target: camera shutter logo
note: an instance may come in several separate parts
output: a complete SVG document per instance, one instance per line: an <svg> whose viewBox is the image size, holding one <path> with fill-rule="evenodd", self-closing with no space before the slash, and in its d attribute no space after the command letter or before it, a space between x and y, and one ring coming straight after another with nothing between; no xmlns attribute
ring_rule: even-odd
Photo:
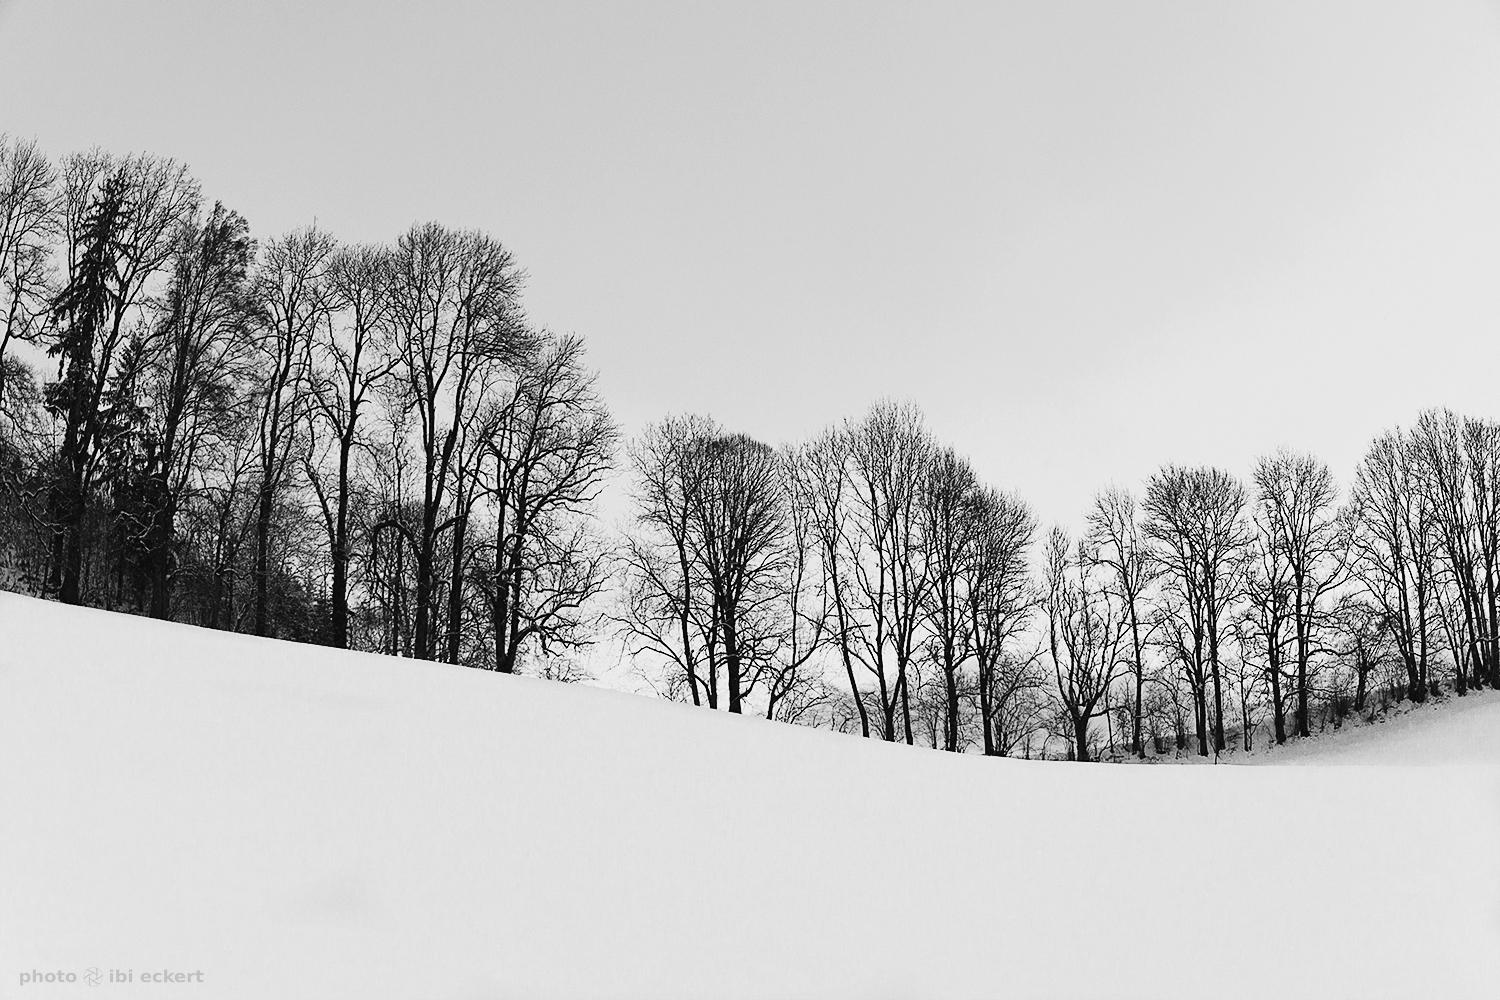
<svg viewBox="0 0 1500 1000"><path fill-rule="evenodd" d="M102 977L100 971L97 967L91 967L86 970L84 977L86 983L91 987L99 985Z"/></svg>

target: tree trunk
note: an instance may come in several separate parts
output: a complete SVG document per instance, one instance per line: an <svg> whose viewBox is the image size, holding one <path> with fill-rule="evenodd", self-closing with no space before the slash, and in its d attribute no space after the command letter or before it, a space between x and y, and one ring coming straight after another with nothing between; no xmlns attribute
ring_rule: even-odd
<svg viewBox="0 0 1500 1000"><path fill-rule="evenodd" d="M50 492L48 503L48 517L51 536L50 543L47 588L48 592L61 594L63 571L65 561L66 529L64 525L65 512L63 505L62 487L54 484Z"/></svg>
<svg viewBox="0 0 1500 1000"><path fill-rule="evenodd" d="M902 709L903 722L905 731L905 742L909 745L913 745L913 734L911 720L907 664L903 662L900 668L900 674L898 682L900 690L900 701Z"/></svg>
<svg viewBox="0 0 1500 1000"><path fill-rule="evenodd" d="M431 659L434 644L432 634L432 611L434 583L435 541L435 511L433 503L424 503L422 539L417 552L417 568L414 640L414 657L421 659Z"/></svg>
<svg viewBox="0 0 1500 1000"><path fill-rule="evenodd" d="M849 646L848 629L848 620L838 568L836 549L833 544L825 543L824 550L827 560L828 573L831 580L836 612L840 628L839 637L840 652L854 702L860 718L862 737L868 739L870 735L869 714L858 687Z"/></svg>
<svg viewBox="0 0 1500 1000"><path fill-rule="evenodd" d="M696 658L693 652L691 635L692 597L692 583L690 565L686 547L682 539L685 535L686 529L684 525L680 530L676 544L679 569L683 583L682 603L678 621L684 657L694 706L701 707L702 701L699 688L700 680L697 673Z"/></svg>
<svg viewBox="0 0 1500 1000"><path fill-rule="evenodd" d="M956 681L956 667L951 664L951 653L948 658L950 662L945 665L945 678L947 709L945 743L945 749L950 752L958 752L958 695Z"/></svg>
<svg viewBox="0 0 1500 1000"><path fill-rule="evenodd" d="M1214 748L1216 753L1223 752L1226 748L1224 732L1221 680L1221 672L1217 644L1217 620L1210 635L1210 657L1214 695Z"/></svg>
<svg viewBox="0 0 1500 1000"><path fill-rule="evenodd" d="M525 539L530 531L526 525L526 511L524 502L516 512L517 529L510 555L509 572L506 585L508 592L508 613L507 672L514 673L518 668L522 634L521 618L522 612L522 594L524 577Z"/></svg>
<svg viewBox="0 0 1500 1000"><path fill-rule="evenodd" d="M1286 733L1284 703L1281 690L1279 661L1273 657L1268 671L1271 684L1273 707L1273 725L1275 742L1279 745L1284 744L1286 740Z"/></svg>
<svg viewBox="0 0 1500 1000"><path fill-rule="evenodd" d="M734 610L733 608L725 608L723 614L725 653L729 690L728 712L736 714L742 713L741 696L741 666Z"/></svg>
<svg viewBox="0 0 1500 1000"><path fill-rule="evenodd" d="M82 530L86 509L83 482L83 466L81 454L68 454L69 446L65 440L64 453L65 481L57 491L54 524L54 550L56 558L56 575L59 598L62 603L76 605L81 603Z"/></svg>
<svg viewBox="0 0 1500 1000"><path fill-rule="evenodd" d="M1073 722L1076 750L1076 760L1080 762L1090 762L1091 758L1088 746L1088 737L1089 721L1086 717L1082 718L1075 716Z"/></svg>
<svg viewBox="0 0 1500 1000"><path fill-rule="evenodd" d="M1209 740L1207 716L1208 714L1206 692L1200 683L1194 693L1195 731L1198 748L1198 754L1205 757L1209 755Z"/></svg>
<svg viewBox="0 0 1500 1000"><path fill-rule="evenodd" d="M1297 736L1302 737L1310 736L1307 684L1306 661L1299 655L1298 662L1298 682L1296 720L1297 726Z"/></svg>
<svg viewBox="0 0 1500 1000"><path fill-rule="evenodd" d="M156 483L153 487L156 502L152 504L152 519L148 532L148 567L150 590L150 616L164 621L171 617L170 598L171 545L175 520L173 506L164 483Z"/></svg>
<svg viewBox="0 0 1500 1000"><path fill-rule="evenodd" d="M254 610L254 634L261 636L270 636L268 609L268 585L270 530L272 514L272 491L268 483L262 483L259 495L256 529L256 549L254 571L255 603Z"/></svg>
<svg viewBox="0 0 1500 1000"><path fill-rule="evenodd" d="M1142 760L1145 756L1142 731L1143 707L1143 679L1144 672L1141 642L1134 598L1131 599L1131 625L1135 672L1135 688L1132 712L1132 751Z"/></svg>
<svg viewBox="0 0 1500 1000"><path fill-rule="evenodd" d="M981 721L983 732L983 753L988 756L996 755L992 727L993 708L991 700L992 668L986 665L986 656L982 651L979 655L979 693Z"/></svg>
<svg viewBox="0 0 1500 1000"><path fill-rule="evenodd" d="M348 648L348 615L347 572L349 557L348 531L347 527L349 460L352 443L352 420L349 434L340 441L340 449L335 518L335 531L332 558L332 644L338 648Z"/></svg>
<svg viewBox="0 0 1500 1000"><path fill-rule="evenodd" d="M1298 678L1298 705L1297 716L1299 737L1307 737L1310 733L1307 680L1309 657L1309 628L1307 620L1307 613L1303 610L1300 595L1294 609L1297 644ZM1300 594L1301 581L1300 576L1297 581Z"/></svg>
<svg viewBox="0 0 1500 1000"><path fill-rule="evenodd" d="M81 538L84 515L84 505L76 499L70 506L70 523L67 529L64 550L62 582L59 596L63 604L81 605L82 542Z"/></svg>
<svg viewBox="0 0 1500 1000"><path fill-rule="evenodd" d="M883 657L878 661L876 673L879 684L879 693L883 727L882 734L883 739L890 742L896 742L896 709L898 692L890 690L886 682L886 677L884 669L883 654L879 654Z"/></svg>
<svg viewBox="0 0 1500 1000"><path fill-rule="evenodd" d="M66 479L52 487L48 505L52 531L51 589L56 592L63 603L76 605L80 603L81 547L79 538L83 519L82 504L77 500L82 488L69 460L64 462Z"/></svg>
<svg viewBox="0 0 1500 1000"><path fill-rule="evenodd" d="M858 712L861 724L861 737L868 739L870 735L870 726L868 710L860 694L848 649L845 643L842 650L842 655L847 677L851 690L851 694Z"/></svg>
<svg viewBox="0 0 1500 1000"><path fill-rule="evenodd" d="M461 652L463 599L463 573L468 513L458 515L454 526L453 553L448 606L448 637L446 657L448 663L458 664Z"/></svg>

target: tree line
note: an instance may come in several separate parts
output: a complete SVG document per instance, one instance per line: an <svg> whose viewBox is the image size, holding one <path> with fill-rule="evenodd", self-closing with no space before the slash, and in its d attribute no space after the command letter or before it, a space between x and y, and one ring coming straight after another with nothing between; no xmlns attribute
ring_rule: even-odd
<svg viewBox="0 0 1500 1000"><path fill-rule="evenodd" d="M1247 482L1220 468L1165 466L1137 492L1115 487L1096 495L1079 536L1041 527L1023 499L985 483L966 458L935 440L915 406L887 401L802 443L775 448L695 414L665 418L626 443L599 394L580 337L551 333L523 310L524 271L500 241L479 232L421 223L385 244L345 244L313 225L259 242L238 212L208 199L184 165L163 157L88 151L49 161L33 143L0 137L0 571L8 588L198 625L498 670L575 679L579 652L603 638L623 646L637 672L667 697L702 706L955 751L1090 758L1250 750L1262 729L1278 743L1399 701L1500 683L1500 423L1436 410L1373 441L1346 496L1316 457L1283 450L1259 459ZM629 484L631 516L620 532L600 526L598 494L619 473Z"/></svg>
<svg viewBox="0 0 1500 1000"><path fill-rule="evenodd" d="M525 274L503 244L480 232L423 223L384 245L345 244L312 226L258 243L238 212L206 199L185 166L165 158L89 151L50 162L30 142L0 142L0 290L4 296L0 351L0 457L4 471L4 553L13 583L44 595L218 628L514 671L522 660L577 648L594 622L591 601L605 589L608 547L587 513L612 464L619 432L598 394L579 337L551 333L528 318L520 300Z"/></svg>
<svg viewBox="0 0 1500 1000"><path fill-rule="evenodd" d="M1167 466L1149 478L1142 494L1114 487L1096 495L1079 538L1056 526L1043 534L1024 501L984 484L967 461L932 438L916 408L885 402L802 445L775 450L699 418L671 418L649 428L629 449L638 516L624 546L626 596L617 619L638 662L655 664L668 696L738 712L752 700L766 716L951 750L1098 757L1252 749L1258 730L1278 744L1400 701L1500 684L1496 588L1500 586L1500 423L1434 410L1374 440L1343 499L1327 466L1310 455L1281 450L1257 460L1248 484L1222 468Z"/></svg>

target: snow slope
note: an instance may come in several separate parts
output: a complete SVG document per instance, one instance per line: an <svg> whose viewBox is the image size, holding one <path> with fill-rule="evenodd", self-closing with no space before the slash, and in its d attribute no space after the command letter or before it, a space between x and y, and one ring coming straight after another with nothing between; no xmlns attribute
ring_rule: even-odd
<svg viewBox="0 0 1500 1000"><path fill-rule="evenodd" d="M995 760L886 745L592 689L230 635L0 595L0 997L795 997L1396 996L1493 997L1500 978L1500 772L1496 767L1119 767ZM202 982L141 983L148 971L203 972ZM20 983L31 971L73 973L73 984ZM134 983L109 983L110 969L133 970ZM95 988L84 984L89 967L107 977Z"/></svg>
<svg viewBox="0 0 1500 1000"><path fill-rule="evenodd" d="M1342 729L1291 742L1281 747L1264 747L1251 754L1237 754L1239 762L1266 764L1360 764L1398 766L1469 764L1500 766L1500 691L1482 690L1459 697L1450 695L1441 700L1418 705L1405 704L1390 715L1369 724L1348 724Z"/></svg>

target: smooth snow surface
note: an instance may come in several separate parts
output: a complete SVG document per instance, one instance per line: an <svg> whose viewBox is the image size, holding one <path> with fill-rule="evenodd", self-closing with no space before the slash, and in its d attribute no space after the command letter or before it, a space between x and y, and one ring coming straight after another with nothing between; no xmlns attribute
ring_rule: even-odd
<svg viewBox="0 0 1500 1000"><path fill-rule="evenodd" d="M995 760L886 745L592 689L231 635L0 595L0 996L328 998L345 997L1495 997L1500 979L1500 769L1493 767L1123 767ZM203 971L203 983L84 985L89 969ZM19 984L31 970L74 972L74 985Z"/></svg>

